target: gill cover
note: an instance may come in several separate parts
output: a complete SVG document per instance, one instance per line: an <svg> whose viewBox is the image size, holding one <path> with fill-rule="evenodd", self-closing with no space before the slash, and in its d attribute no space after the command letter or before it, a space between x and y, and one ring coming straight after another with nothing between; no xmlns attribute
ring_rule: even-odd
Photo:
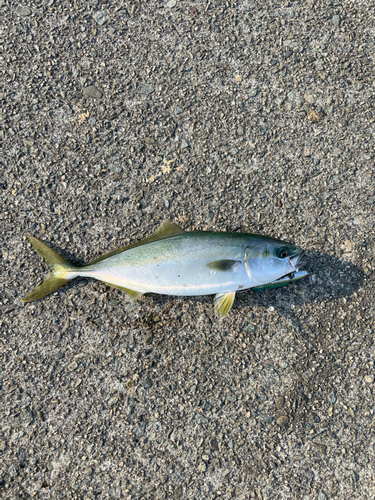
<svg viewBox="0 0 375 500"><path fill-rule="evenodd" d="M261 282L257 277L255 271L257 267L258 261L262 258L264 253L261 249L259 244L255 247L246 247L244 254L244 264L245 270L249 278L256 281Z"/></svg>

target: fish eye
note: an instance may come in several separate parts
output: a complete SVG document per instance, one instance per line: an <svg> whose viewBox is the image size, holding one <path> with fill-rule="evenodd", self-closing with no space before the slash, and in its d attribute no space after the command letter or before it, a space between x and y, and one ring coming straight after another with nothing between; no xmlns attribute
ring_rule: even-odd
<svg viewBox="0 0 375 500"><path fill-rule="evenodd" d="M278 248L277 256L282 259L286 258L289 254L289 252L287 248L280 248L279 250Z"/></svg>

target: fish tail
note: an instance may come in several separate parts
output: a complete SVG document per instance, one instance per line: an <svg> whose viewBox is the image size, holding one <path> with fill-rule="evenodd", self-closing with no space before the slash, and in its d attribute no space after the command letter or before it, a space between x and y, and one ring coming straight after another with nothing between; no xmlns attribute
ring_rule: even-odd
<svg viewBox="0 0 375 500"><path fill-rule="evenodd" d="M20 301L25 303L34 301L44 297L62 286L70 280L79 275L77 267L73 266L72 264L43 242L34 237L28 236L28 239L35 249L43 258L47 263L51 269L51 274L32 291Z"/></svg>

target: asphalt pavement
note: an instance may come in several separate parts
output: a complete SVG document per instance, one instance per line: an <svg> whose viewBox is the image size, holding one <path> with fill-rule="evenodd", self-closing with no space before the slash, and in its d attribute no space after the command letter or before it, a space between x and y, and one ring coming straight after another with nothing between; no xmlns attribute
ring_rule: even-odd
<svg viewBox="0 0 375 500"><path fill-rule="evenodd" d="M37 0L22 4L1 0L0 61L1 136L0 167L0 497L6 499L276 499L287 500L370 499L375 497L374 340L375 215L374 122L374 3L369 1L181 1ZM25 305L19 300L49 273L46 266L28 242L26 235L38 237L78 265L152 234L167 218L187 230L260 232L306 248L308 277L287 287L257 293L250 290L239 294L229 315L222 321L214 316L213 297L180 298L147 294L130 304L122 292L97 281L78 278L44 299Z"/></svg>

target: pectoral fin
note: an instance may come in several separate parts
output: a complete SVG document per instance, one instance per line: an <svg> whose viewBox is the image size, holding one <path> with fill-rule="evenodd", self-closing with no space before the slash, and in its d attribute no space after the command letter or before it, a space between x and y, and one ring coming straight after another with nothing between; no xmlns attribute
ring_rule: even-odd
<svg viewBox="0 0 375 500"><path fill-rule="evenodd" d="M130 301L133 301L143 294L142 292L135 291L127 288L111 284L112 283L104 282L107 285L121 290L127 294Z"/></svg>
<svg viewBox="0 0 375 500"><path fill-rule="evenodd" d="M235 296L235 292L229 292L227 293L222 293L216 294L214 300L215 314L219 315L222 319L223 318L227 315L231 308L233 304Z"/></svg>
<svg viewBox="0 0 375 500"><path fill-rule="evenodd" d="M208 268L215 271L231 271L235 269L240 262L241 261L231 260L218 260L209 263L205 266Z"/></svg>

